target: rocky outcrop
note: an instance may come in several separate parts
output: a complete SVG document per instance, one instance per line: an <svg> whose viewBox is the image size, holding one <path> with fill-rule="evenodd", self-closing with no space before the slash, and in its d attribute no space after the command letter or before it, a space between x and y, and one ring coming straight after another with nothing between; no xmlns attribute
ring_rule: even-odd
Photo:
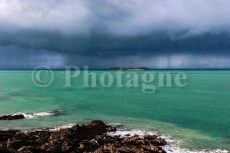
<svg viewBox="0 0 230 153"><path fill-rule="evenodd" d="M0 120L18 120L23 119L26 117L24 115L20 114L18 115L10 115L0 116Z"/></svg>
<svg viewBox="0 0 230 153"><path fill-rule="evenodd" d="M65 113L61 110L54 110L50 112L47 112L51 114L51 116L56 116L63 115Z"/></svg>
<svg viewBox="0 0 230 153"><path fill-rule="evenodd" d="M89 152L96 153L166 153L160 146L166 145L166 140L162 139L157 136L150 136L152 135L144 136L129 136L125 137L113 136L106 135L107 132L116 132L116 127L106 125L101 121L93 121L86 125L76 125L70 128L67 128L56 131L45 130L39 131L29 132L25 132L13 130L9 131L0 131L0 152L9 153L58 153L62 152L67 153L85 153Z"/></svg>

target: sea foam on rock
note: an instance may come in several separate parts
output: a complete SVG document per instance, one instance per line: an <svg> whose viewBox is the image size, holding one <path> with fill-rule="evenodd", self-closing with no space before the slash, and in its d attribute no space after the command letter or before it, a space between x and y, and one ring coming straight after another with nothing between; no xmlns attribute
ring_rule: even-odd
<svg viewBox="0 0 230 153"><path fill-rule="evenodd" d="M148 138L149 137L156 137L156 140L160 138L161 139L163 144L162 147L167 153L229 153L229 151L228 150L218 149L212 149L194 150L196 149L192 150L186 148L182 148L180 147L180 143L184 141L176 139L169 135L163 134L163 135L158 132L154 131L151 131L151 132L140 129L127 129L122 126L120 126L122 125L117 123L115 124L111 124L119 128L117 130L113 132L108 132L107 135L114 137L119 137L123 138L127 137L131 137L135 136ZM166 145L164 142L164 141L168 143Z"/></svg>
<svg viewBox="0 0 230 153"><path fill-rule="evenodd" d="M54 110L52 111L45 112L29 113L17 113L10 115L6 115L0 116L0 120L16 120L27 119L31 119L36 118L42 116L58 116L63 114L64 112L61 110Z"/></svg>

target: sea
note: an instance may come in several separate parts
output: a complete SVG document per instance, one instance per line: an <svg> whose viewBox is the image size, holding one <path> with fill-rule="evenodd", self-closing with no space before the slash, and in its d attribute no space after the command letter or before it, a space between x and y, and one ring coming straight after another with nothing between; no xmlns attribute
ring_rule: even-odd
<svg viewBox="0 0 230 153"><path fill-rule="evenodd" d="M14 121L0 121L0 129L4 130L11 129L32 130L46 128L50 128L57 129L71 126L77 123L81 124L89 122L92 120L101 120L108 124L117 126L119 130L115 133L110 133L111 135L142 134L156 134L164 138L168 141L168 145L163 148L168 152L177 153L183 152L206 153L226 153L230 151L230 70L152 70L130 71L123 71L118 85L118 71L100 70L90 70L86 73L81 70L68 72L61 70L38 72L31 70L2 70L0 73L0 115L20 114L24 114L27 119ZM159 85L160 79L159 74L166 74L166 81L172 81L172 83ZM177 75L182 76L183 85L176 85L175 82ZM153 80L149 79L152 75L156 78ZM141 76L147 76L145 79ZM54 112L60 112L55 115ZM136 77L138 74L138 82ZM145 92L145 87L148 88Z"/></svg>

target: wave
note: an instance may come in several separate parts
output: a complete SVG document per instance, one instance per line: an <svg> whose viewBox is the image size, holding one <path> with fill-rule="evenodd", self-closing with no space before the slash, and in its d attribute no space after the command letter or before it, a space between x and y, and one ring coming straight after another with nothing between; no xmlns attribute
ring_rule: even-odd
<svg viewBox="0 0 230 153"><path fill-rule="evenodd" d="M112 136L127 137L136 135L140 136L149 135L156 135L166 140L168 144L167 145L162 147L167 153L228 153L230 152L226 150L216 149L212 150L208 149L198 150L190 150L186 148L183 148L179 147L179 144L184 140L176 140L171 137L173 136L168 135L164 134L166 135L158 134L160 133L155 131L151 132L138 129L129 130L125 129L119 129L115 132L108 132L107 135Z"/></svg>
<svg viewBox="0 0 230 153"><path fill-rule="evenodd" d="M52 110L54 111L42 112L28 113L19 113L21 112L13 114L14 115L22 115L27 119L31 119L43 116L58 116L63 114L64 112L61 110Z"/></svg>
<svg viewBox="0 0 230 153"><path fill-rule="evenodd" d="M229 153L229 151L225 150L218 149L212 150L205 149L203 150L191 150L183 148L175 147L176 146L168 147L167 146L162 148L168 153Z"/></svg>
<svg viewBox="0 0 230 153"><path fill-rule="evenodd" d="M55 132L56 131L58 131L62 129L71 128L77 124L71 123L70 124L58 126L53 128L50 128L47 130Z"/></svg>

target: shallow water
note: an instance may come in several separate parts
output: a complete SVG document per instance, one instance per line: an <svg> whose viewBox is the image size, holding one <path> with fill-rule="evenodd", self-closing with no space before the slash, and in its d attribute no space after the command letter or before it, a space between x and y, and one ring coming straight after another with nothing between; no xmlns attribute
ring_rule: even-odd
<svg viewBox="0 0 230 153"><path fill-rule="evenodd" d="M168 88L157 88L156 93L147 94L142 92L142 86L133 88L112 86L107 88L100 86L92 88L83 87L83 74L76 78L74 85L70 88L65 88L65 73L62 71L54 71L54 81L50 86L43 88L39 88L32 82L31 75L31 71L0 71L0 114L12 114L20 112L30 113L37 112L45 112L55 110L63 110L64 114L57 116L43 116L41 115L31 119L16 121L0 121L0 127L5 128L17 128L26 129L46 127L54 127L74 123L80 123L89 121L93 119L101 119L109 123L118 123L123 124L129 129L138 129L148 131L156 131L161 134L171 136L182 147L201 150L204 149L217 149L217 148L230 150L230 92L230 71L182 71L187 75L188 79L187 86L180 88L175 86ZM127 71L124 73L130 73L134 72L139 74L152 73L163 73L167 72L175 75L178 71ZM99 76L106 71L91 71ZM110 71L114 76L116 71Z"/></svg>

